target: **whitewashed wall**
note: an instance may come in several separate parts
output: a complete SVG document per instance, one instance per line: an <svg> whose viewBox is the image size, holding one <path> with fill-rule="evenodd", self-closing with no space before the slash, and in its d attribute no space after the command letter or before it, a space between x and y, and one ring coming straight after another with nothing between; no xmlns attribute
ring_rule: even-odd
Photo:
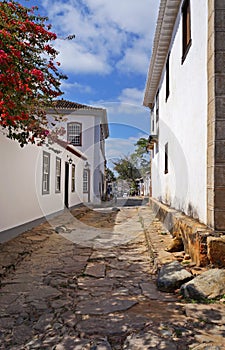
<svg viewBox="0 0 225 350"><path fill-rule="evenodd" d="M159 95L159 151L156 155L156 148L154 151L154 158L152 164L152 196L175 208L183 211L187 214L199 219L201 222L206 223L206 169L207 171L206 158L207 122L207 21L208 17L207 12L207 1L203 0L191 0L191 23L192 43L191 47L183 64L181 64L182 50L182 29L181 12L179 16L174 33L175 35L170 54L170 94L166 103L166 81L165 70L162 78ZM164 147L168 141L169 169L168 174L164 174Z"/></svg>
<svg viewBox="0 0 225 350"><path fill-rule="evenodd" d="M28 145L23 148L20 147L18 143L7 138L0 133L0 225L0 232L35 220L64 209L64 191L65 169L65 164L69 156L72 160L76 167L76 192L71 194L71 173L72 165L69 166L69 206L80 204L83 200L83 169L85 161L75 156L58 145L54 145L49 147L44 146L40 147L33 145ZM43 151L50 152L50 193L42 195L42 179ZM61 158L61 193L55 193L55 176L56 156ZM57 149L60 153L56 154L51 148Z"/></svg>
<svg viewBox="0 0 225 350"><path fill-rule="evenodd" d="M102 182L101 173L104 174L105 149L102 153L100 142L100 125L102 121L100 116L93 115L89 112L85 111L84 114L76 112L72 112L65 117L67 118L66 122L59 124L67 130L67 123L72 122L78 122L82 124L82 146L76 146L76 148L86 155L89 164L90 174L90 201L93 203L100 202L101 198L100 197L99 186ZM88 202L88 198L87 194L84 194L84 200ZM65 140L67 140L67 133L61 137Z"/></svg>

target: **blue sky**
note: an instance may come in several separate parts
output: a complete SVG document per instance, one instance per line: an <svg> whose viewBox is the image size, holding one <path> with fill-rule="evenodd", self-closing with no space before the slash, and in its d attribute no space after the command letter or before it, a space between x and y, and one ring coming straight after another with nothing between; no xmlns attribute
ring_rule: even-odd
<svg viewBox="0 0 225 350"><path fill-rule="evenodd" d="M144 90L151 52L159 4L159 0L37 0L19 1L28 7L37 5L41 14L48 17L54 31L60 39L74 33L76 37L72 42L59 39L54 43L60 53L57 60L61 62L61 69L69 78L62 83L63 98L80 103L107 108L110 136L106 144L107 158L111 160L132 153L134 149L134 143L142 136L148 137L150 127L149 110L142 106Z"/></svg>

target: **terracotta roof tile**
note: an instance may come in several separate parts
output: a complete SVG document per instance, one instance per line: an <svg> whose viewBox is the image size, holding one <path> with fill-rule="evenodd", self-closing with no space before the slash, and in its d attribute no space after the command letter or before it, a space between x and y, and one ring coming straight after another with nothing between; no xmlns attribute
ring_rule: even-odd
<svg viewBox="0 0 225 350"><path fill-rule="evenodd" d="M53 104L54 108L65 109L73 109L94 110L101 110L101 108L98 108L73 102L62 99L61 100L57 100L53 101Z"/></svg>

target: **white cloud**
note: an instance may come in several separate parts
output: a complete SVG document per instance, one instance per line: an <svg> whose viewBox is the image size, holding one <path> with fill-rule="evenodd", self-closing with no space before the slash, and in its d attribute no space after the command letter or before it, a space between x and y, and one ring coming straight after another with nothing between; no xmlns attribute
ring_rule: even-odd
<svg viewBox="0 0 225 350"><path fill-rule="evenodd" d="M120 113L129 114L137 114L148 111L149 110L144 107L143 106L143 99L144 91L136 88L126 88L122 90L120 95L118 96L114 102L110 101L98 100L100 101L91 101L90 104L99 107L104 107L108 109L111 113L115 114L115 115Z"/></svg>
<svg viewBox="0 0 225 350"><path fill-rule="evenodd" d="M92 73L107 74L111 71L111 67L110 67L103 56L97 54L93 54L87 51L82 47L72 42L66 42L62 43L62 41L58 41L56 47L60 53L57 59L61 62L61 67L68 72L79 73Z"/></svg>
<svg viewBox="0 0 225 350"><path fill-rule="evenodd" d="M106 140L106 154L108 162L111 163L118 160L119 159L125 157L123 156L128 156L133 153L136 147L135 144L141 137L146 137L146 133L138 133L136 137L129 137L128 139L116 138L110 138Z"/></svg>
<svg viewBox="0 0 225 350"><path fill-rule="evenodd" d="M137 73L146 74L147 69L149 62L149 58L147 54L143 51L139 50L135 50L134 46L133 48L128 49L125 53L122 59L117 63L116 68L126 73Z"/></svg>
<svg viewBox="0 0 225 350"><path fill-rule="evenodd" d="M100 21L101 18L105 18L107 22L112 21L118 25L122 29L128 32L141 33L146 33L149 29L149 23L151 22L151 18L155 15L154 11L158 4L156 0L143 0L139 1L129 0L86 0L86 3L89 5L93 12L97 13Z"/></svg>
<svg viewBox="0 0 225 350"><path fill-rule="evenodd" d="M69 91L74 90L86 93L90 93L92 92L92 88L91 87L87 85L83 85L76 82L71 83L67 81L62 81L61 88L62 90L66 92Z"/></svg>
<svg viewBox="0 0 225 350"><path fill-rule="evenodd" d="M132 139L112 138L110 138L106 140L106 153L108 161L115 161L120 158L128 155L132 153L134 153L133 152L135 148L134 143L137 141L132 138Z"/></svg>
<svg viewBox="0 0 225 350"><path fill-rule="evenodd" d="M155 24L156 16L160 0L68 0L42 0L42 4L47 12L50 22L54 24L53 30L59 33L59 37L65 37L70 34L76 34L75 40L70 42L62 40L58 40L57 47L60 49L61 53L59 58L65 71L73 72L106 74L110 73L112 67L126 73L134 72L146 74L150 54L149 50L152 40Z"/></svg>
<svg viewBox="0 0 225 350"><path fill-rule="evenodd" d="M123 103L135 105L139 107L142 105L143 98L143 94L144 92L135 88L127 88L123 90L122 90L121 94L118 98L120 102L121 101Z"/></svg>

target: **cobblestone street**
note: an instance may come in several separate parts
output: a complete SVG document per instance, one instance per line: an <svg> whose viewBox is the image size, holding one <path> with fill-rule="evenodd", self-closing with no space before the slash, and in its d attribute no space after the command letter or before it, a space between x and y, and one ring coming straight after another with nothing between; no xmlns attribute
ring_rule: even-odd
<svg viewBox="0 0 225 350"><path fill-rule="evenodd" d="M158 253L165 245L169 237L165 230L147 206L116 209L94 210L82 208L67 212L7 242L0 245L0 269L1 279L0 302L0 349L21 350L41 349L68 350L114 350L181 349L209 349L214 350L225 349L222 344L225 334L224 319L213 323L202 320L200 316L195 319L190 305L180 301L179 294L170 294L158 292L155 283L154 249L150 248L150 243L157 245Z"/></svg>

